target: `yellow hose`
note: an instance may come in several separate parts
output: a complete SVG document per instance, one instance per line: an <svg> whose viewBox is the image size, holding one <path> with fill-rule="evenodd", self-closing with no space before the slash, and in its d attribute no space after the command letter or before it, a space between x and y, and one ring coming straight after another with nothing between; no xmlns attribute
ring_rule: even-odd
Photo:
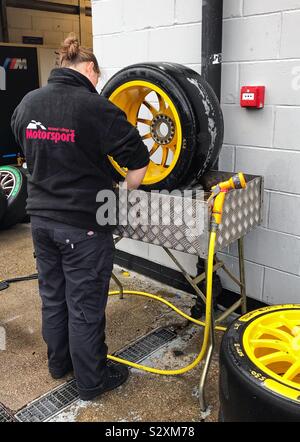
<svg viewBox="0 0 300 442"><path fill-rule="evenodd" d="M216 237L216 231L212 231L210 234L207 275L206 294L206 305L205 316L206 320L205 323L202 322L190 317L169 302L158 296L144 292L128 290L123 293L131 294L139 296L143 296L157 300L165 304L185 318L199 325L204 326L204 336L201 350L196 359L188 365L180 369L172 370L163 370L150 367L139 364L111 355L107 355L107 358L120 363L145 371L157 374L166 375L179 375L191 370L199 364L205 355L208 343L211 323L212 293L213 265ZM121 293L118 291L109 292L109 296L117 295ZM217 326L216 329L221 330L226 330L226 328Z"/></svg>
<svg viewBox="0 0 300 442"><path fill-rule="evenodd" d="M208 201L214 199L212 214L212 220L209 244L208 261L207 273L206 296L205 323L190 317L169 302L160 297L145 292L135 291L124 291L124 293L148 297L160 301L168 306L185 318L199 325L204 326L204 334L203 343L200 352L194 361L185 367L175 370L166 370L158 369L131 362L115 356L109 355L107 357L114 361L125 364L137 369L157 374L168 375L177 375L182 374L196 367L202 360L206 352L208 344L211 325L212 295L213 264L215 249L216 237L218 228L222 221L223 207L226 195L228 190L238 188L246 188L246 181L243 174L239 173L225 182L220 183L216 186L212 187L212 194ZM223 327L218 326L214 329L221 330L227 330ZM110 292L109 295L117 295L121 292Z"/></svg>
<svg viewBox="0 0 300 442"><path fill-rule="evenodd" d="M172 309L181 316L190 321L200 326L205 326L205 322L201 321L198 320L188 315L178 308L173 304L161 297L146 292L131 290L123 290L123 294L126 294L147 297L156 300L166 305ZM119 295L122 293L119 291L110 291L108 296L114 296ZM215 329L221 331L226 331L226 327L220 326L216 326Z"/></svg>

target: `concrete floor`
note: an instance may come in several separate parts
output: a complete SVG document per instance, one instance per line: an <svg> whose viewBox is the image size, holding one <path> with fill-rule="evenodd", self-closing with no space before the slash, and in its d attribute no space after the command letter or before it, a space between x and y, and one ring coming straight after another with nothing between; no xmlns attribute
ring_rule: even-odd
<svg viewBox="0 0 300 442"><path fill-rule="evenodd" d="M186 374L174 377L155 375L133 369L127 382L115 391L107 393L92 402L78 401L52 419L54 421L105 421L109 422L162 421L176 422L191 421L217 421L218 407L218 355L216 351L211 366L206 389L207 401L210 407L208 412L205 416L200 412L198 398L198 387L201 365ZM46 347L41 336L40 302L36 280L11 284L8 289L0 292L0 323L6 330L6 350L0 351L0 402L14 413L30 402L61 384L71 377L58 381L53 380L48 373ZM182 318L162 304L149 299L129 296L120 301L117 297L110 298L107 309L107 341L110 354L120 349L154 329L163 326L173 325L177 328L178 337L155 353L142 363L166 369L183 367L195 358L201 346L202 330ZM36 272L29 224L20 224L8 231L0 232L0 280ZM146 291L163 296L171 302L188 313L193 302L191 296L142 276L131 272L129 277L124 276L121 268L115 266L115 272L126 288ZM179 350L184 353L177 357L173 350ZM117 288L113 282L110 289ZM217 335L217 346L221 336Z"/></svg>

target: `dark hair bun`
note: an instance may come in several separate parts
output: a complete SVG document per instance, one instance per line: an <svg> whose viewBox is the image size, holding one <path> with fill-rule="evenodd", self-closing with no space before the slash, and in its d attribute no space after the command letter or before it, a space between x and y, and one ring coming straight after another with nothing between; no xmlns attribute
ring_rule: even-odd
<svg viewBox="0 0 300 442"><path fill-rule="evenodd" d="M59 63L58 63L60 67L70 67L75 66L81 63L88 62L94 62L94 71L100 74L100 71L97 59L96 58L91 49L83 48L85 47L80 46L79 41L75 34L71 32L62 44L58 52L59 58Z"/></svg>
<svg viewBox="0 0 300 442"><path fill-rule="evenodd" d="M63 54L65 59L70 60L70 61L75 59L78 55L80 50L79 40L78 39L74 33L71 33L65 40L62 45L61 51Z"/></svg>

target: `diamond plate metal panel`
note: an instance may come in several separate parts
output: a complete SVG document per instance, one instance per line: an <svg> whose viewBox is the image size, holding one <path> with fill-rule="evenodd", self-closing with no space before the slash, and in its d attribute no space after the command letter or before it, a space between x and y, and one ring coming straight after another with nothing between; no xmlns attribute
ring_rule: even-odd
<svg viewBox="0 0 300 442"><path fill-rule="evenodd" d="M211 214L211 209L203 192L200 200L197 192L192 197L180 196L174 196L157 193L152 194L151 205L151 220L149 205L142 200L144 192L135 190L135 197L141 196L140 212L132 211L134 203L128 200L126 205L121 205L118 219L124 219L131 212L130 224L126 225L119 224L113 233L118 236L128 238L199 256L207 259L208 252L209 230L209 222ZM247 233L261 223L262 211L263 179L259 177L248 177L246 189L232 191L227 194L224 207L223 221L218 234L217 250L221 250ZM184 223L177 225L181 215L180 208L183 204L183 199L187 213L194 213L194 221L199 228L196 232ZM138 222L142 211L142 218L148 220L148 226ZM220 181L224 177L224 173L220 172Z"/></svg>
<svg viewBox="0 0 300 442"><path fill-rule="evenodd" d="M222 250L230 244L240 238L244 236L254 228L260 224L262 215L262 179L258 177L247 183L247 188L230 192L227 194L224 206L222 224L220 225L217 244L217 250Z"/></svg>

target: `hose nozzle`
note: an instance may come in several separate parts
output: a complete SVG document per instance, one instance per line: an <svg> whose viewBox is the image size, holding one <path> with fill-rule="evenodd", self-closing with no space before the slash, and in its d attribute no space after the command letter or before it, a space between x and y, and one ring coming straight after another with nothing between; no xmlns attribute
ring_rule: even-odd
<svg viewBox="0 0 300 442"><path fill-rule="evenodd" d="M222 182L211 188L212 193L209 199L214 199L214 202L212 212L212 219L215 225L214 229L218 228L222 221L223 209L226 194L229 190L246 188L246 181L243 173L238 173L232 177L227 181Z"/></svg>
<svg viewBox="0 0 300 442"><path fill-rule="evenodd" d="M232 177L227 181L226 181L219 183L211 189L213 193L218 193L222 191L228 191L234 189L241 189L246 188L246 181L243 173L240 172Z"/></svg>

